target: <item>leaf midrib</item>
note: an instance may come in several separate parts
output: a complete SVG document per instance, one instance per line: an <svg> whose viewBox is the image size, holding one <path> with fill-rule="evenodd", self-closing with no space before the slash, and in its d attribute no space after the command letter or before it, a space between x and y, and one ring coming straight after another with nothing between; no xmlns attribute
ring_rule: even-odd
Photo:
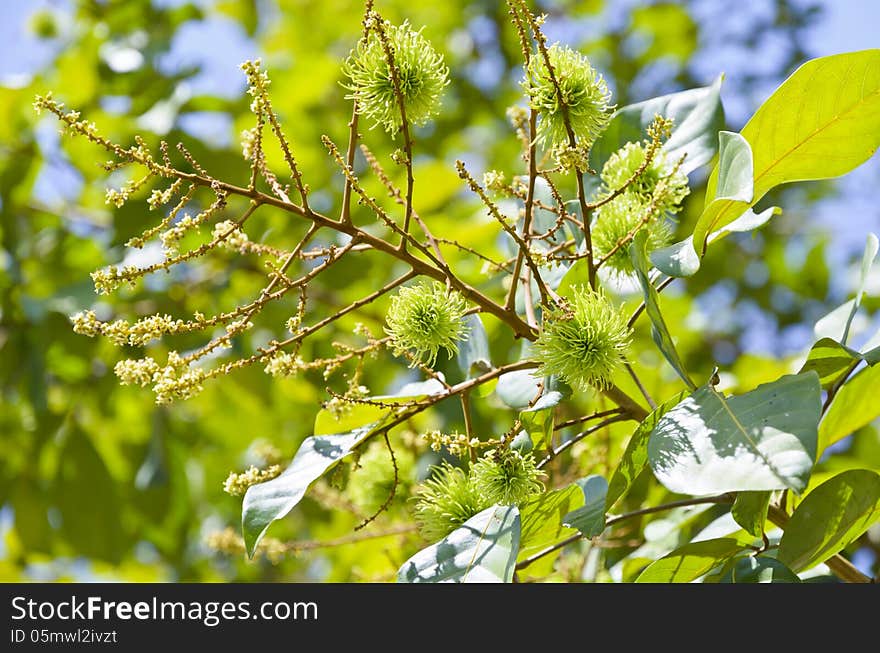
<svg viewBox="0 0 880 653"><path fill-rule="evenodd" d="M849 113L864 104L875 96L880 94L880 87L873 92L863 97L844 112L836 114L831 120L815 130L775 160L766 168L760 174L755 176L754 180L756 188L758 180L762 178L771 170L794 152L823 131L829 128ZM768 189L761 196L769 191Z"/></svg>
<svg viewBox="0 0 880 653"><path fill-rule="evenodd" d="M790 487L789 479L779 471L766 455L760 449L758 445L749 435L745 428L730 408L722 394L715 390L712 386L708 386L712 393L718 399L724 410L740 432L748 445L750 445L753 450L764 462L771 471L786 487Z"/></svg>
<svg viewBox="0 0 880 653"><path fill-rule="evenodd" d="M880 87L874 91L864 96L844 111L835 115L832 119L812 132L791 148L778 157L758 174L754 178L754 187L758 187L759 180L766 176L770 171L794 152L823 131L827 129L851 112L860 107L875 96L880 94ZM723 199L727 204L719 212L705 233L713 233L721 217L727 213L729 208L737 200ZM758 202L769 189L763 193L753 198L752 205ZM747 130L751 121L742 128L741 134Z"/></svg>

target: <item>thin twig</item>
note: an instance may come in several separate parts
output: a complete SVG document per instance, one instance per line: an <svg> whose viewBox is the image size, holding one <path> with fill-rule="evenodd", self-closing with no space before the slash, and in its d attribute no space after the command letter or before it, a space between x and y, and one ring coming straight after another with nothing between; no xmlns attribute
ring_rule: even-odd
<svg viewBox="0 0 880 653"><path fill-rule="evenodd" d="M554 430L560 430L568 427L573 426L604 417L605 417L623 412L619 407L611 409L592 413L592 414L568 420L555 425L554 426Z"/></svg>
<svg viewBox="0 0 880 653"><path fill-rule="evenodd" d="M399 482L399 471L397 462L394 451L390 443L388 432L384 432L384 440L388 451L389 451L392 463L394 475L392 486L388 496L385 501L374 514L366 518L364 521L354 528L355 531L361 530L376 519L380 515L389 508L394 499Z"/></svg>
<svg viewBox="0 0 880 653"><path fill-rule="evenodd" d="M543 467L561 454L588 436L601 430L615 423L628 420L629 416L618 413L573 437L565 442L557 448L549 452L537 465L538 469Z"/></svg>
<svg viewBox="0 0 880 653"><path fill-rule="evenodd" d="M605 524L606 529L620 522L637 517L682 507L705 504L728 504L733 502L734 496L731 492L713 496L675 501L657 506L641 509L620 515L607 520ZM581 533L577 533L532 555L517 563L516 569L520 570L530 565L540 559L552 553L578 541L584 537Z"/></svg>

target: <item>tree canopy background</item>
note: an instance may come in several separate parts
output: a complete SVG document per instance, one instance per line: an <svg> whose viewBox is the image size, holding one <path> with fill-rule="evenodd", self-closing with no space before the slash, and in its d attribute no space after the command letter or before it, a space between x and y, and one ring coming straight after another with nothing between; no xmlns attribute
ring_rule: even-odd
<svg viewBox="0 0 880 653"><path fill-rule="evenodd" d="M105 204L101 154L84 142L59 139L55 121L37 118L30 106L35 94L49 91L124 143L137 131L153 146L161 139L181 141L220 178L246 178L237 135L251 124L239 62L260 55L273 78L273 100L309 176L315 208L332 211L336 196L328 192L337 173L319 141L321 133L343 142L350 111L339 66L359 36L362 4L352 0L84 1L4 4L0 91L0 575L3 580L114 579L133 581L292 580L371 580L393 576L389 541L380 540L301 553L275 564L218 554L205 545L208 534L239 523L241 503L221 491L227 472L247 466L260 442L273 444L288 460L306 434L324 395L321 384L302 378L278 381L253 368L212 384L194 400L162 408L142 389L120 386L111 371L116 349L73 333L67 316L97 302L88 273L127 256L122 243L145 228L152 217L143 201L115 209ZM844 179L778 189L758 206L782 205L786 212L758 233L732 236L728 245L710 250L699 276L677 282L663 298L667 315L682 336L677 346L688 365L706 377L717 360L731 388L752 386L796 368L810 346L814 321L846 298L853 287L866 231L880 224L880 211L870 193L880 186L880 162L875 158ZM737 130L786 75L807 58L874 45L868 2L817 3L799 1L647 3L542 1L548 37L582 49L608 79L618 105L709 83L721 72L728 129ZM419 206L440 213L464 189L451 164L460 157L476 170L514 167L519 153L504 110L519 100L520 51L503 3L493 1L420 3L386 0L380 8L391 21L425 25L425 34L445 55L454 80L438 120L418 134L420 176L432 178L420 191ZM185 270L126 297L156 312L191 313L200 307L234 305L249 276L244 263ZM352 516L308 498L278 530L289 539L324 541L346 536L356 522ZM880 469L880 437L875 423L837 445L864 466ZM334 268L339 295L369 293L370 272ZM702 208L704 179L692 177L693 190L680 217L680 234L688 233ZM877 534L853 559L869 575L877 574ZM467 228L469 214L458 207L439 222L448 234ZM392 369L371 371L371 387L390 387L401 382ZM870 314L880 307L880 285L869 285L864 303ZM493 248L494 231L485 230L485 248ZM265 229L283 229L283 222L267 222ZM501 352L513 342L492 342ZM481 428L497 428L486 415Z"/></svg>

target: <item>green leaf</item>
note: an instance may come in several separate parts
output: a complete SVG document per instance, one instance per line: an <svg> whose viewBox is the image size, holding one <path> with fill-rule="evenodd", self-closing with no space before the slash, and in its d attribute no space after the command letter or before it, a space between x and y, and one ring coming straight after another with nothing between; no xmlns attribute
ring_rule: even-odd
<svg viewBox="0 0 880 653"><path fill-rule="evenodd" d="M332 435L349 432L380 421L390 413L390 407L365 404L351 404L341 411L333 411L326 409L321 409L316 416L314 428L314 435ZM369 398L388 404L398 403L444 393L446 389L441 382L432 378L425 381L407 383L396 392L389 395L378 395Z"/></svg>
<svg viewBox="0 0 880 653"><path fill-rule="evenodd" d="M855 301L854 299L850 299L818 319L814 327L814 334L819 338L828 338L837 341L841 341L850 316L853 312Z"/></svg>
<svg viewBox="0 0 880 653"><path fill-rule="evenodd" d="M663 149L667 154L667 161L676 162L686 154L681 170L686 174L709 162L716 153L716 134L724 125L724 116L720 98L720 92L723 76L719 76L710 86L698 88L662 96L623 107L615 112L607 128L590 150L591 167L599 170L611 155L628 142L636 142L643 139L645 130L652 122L656 113L671 119L675 122L671 136L664 144Z"/></svg>
<svg viewBox="0 0 880 653"><path fill-rule="evenodd" d="M249 487L243 499L242 512L242 531L248 555L252 557L259 542L272 522L285 516L299 503L310 485L346 455L370 433L375 425L367 425L347 433L341 434L307 437L302 443L291 463L283 473L272 480Z"/></svg>
<svg viewBox="0 0 880 653"><path fill-rule="evenodd" d="M525 408L538 392L540 387L541 379L535 376L531 370L519 370L503 374L499 379L495 392L504 404L512 408Z"/></svg>
<svg viewBox="0 0 880 653"><path fill-rule="evenodd" d="M731 510L734 520L747 532L756 537L762 537L767 516L771 495L770 491L746 491L738 493Z"/></svg>
<svg viewBox="0 0 880 653"><path fill-rule="evenodd" d="M519 547L521 524L519 510L514 506L500 506L496 505L480 512L439 542L417 553L404 563L398 572L398 582L413 583L458 582L464 583L512 582Z"/></svg>
<svg viewBox="0 0 880 653"><path fill-rule="evenodd" d="M735 218L743 214L753 203L753 154L749 143L739 134L722 130L719 134L719 162L716 168L717 184L707 189L708 199L710 190L714 190L713 199L707 203L695 226L693 239L697 252L702 255L705 251L709 234L713 231L719 230L734 219L724 222L718 217L725 212Z"/></svg>
<svg viewBox="0 0 880 653"><path fill-rule="evenodd" d="M670 246L651 251L649 255L651 263L660 271L670 276L677 277L690 277L700 269L700 258L694 249L692 236Z"/></svg>
<svg viewBox="0 0 880 653"><path fill-rule="evenodd" d="M855 540L880 518L880 475L870 470L848 470L830 479L809 493L799 505L785 526L778 553L778 559L797 572L806 570L826 560Z"/></svg>
<svg viewBox="0 0 880 653"><path fill-rule="evenodd" d="M861 358L860 354L844 346L830 338L823 338L813 345L804 364L799 373L803 373L813 370L819 375L821 385L823 389L828 389L835 385L849 368Z"/></svg>
<svg viewBox="0 0 880 653"><path fill-rule="evenodd" d="M646 253L647 233L643 230L636 235L630 248L630 254L636 274L643 291L646 310L652 324L652 336L655 343L678 374L692 390L697 387L688 375L678 354L659 307L659 296L648 275L649 268Z"/></svg>
<svg viewBox="0 0 880 653"><path fill-rule="evenodd" d="M591 538L600 535L605 529L605 508L608 489L608 482L601 475L591 475L576 481L576 485L580 487L584 496L584 505L564 516L562 522L565 526L578 529L585 537Z"/></svg>
<svg viewBox="0 0 880 653"><path fill-rule="evenodd" d="M627 492L648 463L648 441L651 433L662 416L681 401L689 393L682 391L660 405L645 418L631 437L616 470L612 476L610 481L606 499L606 510L610 510Z"/></svg>
<svg viewBox="0 0 880 653"><path fill-rule="evenodd" d="M676 277L686 277L691 276L697 272L702 264L693 244L693 235L668 247L650 251L650 260L657 269L668 275ZM707 241L709 245L722 239L730 233L737 233L746 232L759 228L768 222L773 216L781 213L780 207L771 207L757 214L750 209L746 210L744 214L729 224L716 231L709 234Z"/></svg>
<svg viewBox="0 0 880 653"><path fill-rule="evenodd" d="M563 398L562 392L551 390L540 397L533 407L520 411L520 420L524 429L529 435L532 441L533 448L547 447L552 436L554 425L554 413L553 409Z"/></svg>
<svg viewBox="0 0 880 653"><path fill-rule="evenodd" d="M818 449L820 453L827 447L868 424L880 415L880 402L877 398L880 393L880 366L875 365L861 371L846 382L834 398L819 427Z"/></svg>
<svg viewBox="0 0 880 653"><path fill-rule="evenodd" d="M816 58L802 65L769 97L740 132L751 146L754 156L753 205L774 187L789 182L830 178L845 174L870 158L880 143L880 48ZM730 200L725 206L713 211L711 221L700 218L694 241L700 243L697 232L704 236L735 220L742 212L741 204ZM706 198L714 198L718 175L717 170L711 174Z"/></svg>
<svg viewBox="0 0 880 653"><path fill-rule="evenodd" d="M66 428L66 441L58 453L59 457L57 472L52 488L57 514L60 519L60 531L79 555L95 558L118 564L129 544L124 525L120 520L125 508L120 490L110 473L104 460L87 433L76 423Z"/></svg>
<svg viewBox="0 0 880 653"><path fill-rule="evenodd" d="M860 306L865 286L871 267L880 247L880 242L875 234L869 233L867 236L866 246L864 251L860 274L860 281L853 302L852 308L847 320L841 340L843 344L847 343L852 322Z"/></svg>
<svg viewBox="0 0 880 653"><path fill-rule="evenodd" d="M487 333L478 314L465 315L464 321L468 334L468 338L460 343L458 353L456 358L460 369L467 378L473 378L491 370L492 366L490 359L489 347Z"/></svg>
<svg viewBox="0 0 880 653"><path fill-rule="evenodd" d="M386 403L396 399L403 401L414 399L419 399L428 396L442 394L447 391L443 384L437 379L430 378L424 381L411 382L404 385L395 393L388 395L379 395L372 398ZM438 373L438 376L443 379L442 373Z"/></svg>
<svg viewBox="0 0 880 653"><path fill-rule="evenodd" d="M388 408L379 406L364 404L349 405L344 411L332 411L322 408L316 415L314 427L314 435L332 435L349 432L369 424L373 424L384 418L388 413Z"/></svg>
<svg viewBox="0 0 880 653"><path fill-rule="evenodd" d="M801 581L796 574L783 563L773 558L766 556L745 556L737 561L732 570L732 578L734 583L800 583Z"/></svg>
<svg viewBox="0 0 880 653"><path fill-rule="evenodd" d="M563 525L564 516L583 505L583 493L575 484L562 489L549 491L531 499L520 508L522 523L520 546L518 560L523 560L571 536L576 531ZM562 551L544 556L524 569L524 574L533 577L544 577L552 571L554 561Z"/></svg>
<svg viewBox="0 0 880 653"><path fill-rule="evenodd" d="M743 549L743 544L735 538L720 538L686 544L651 564L638 576L635 583L688 583L700 577L739 552Z"/></svg>
<svg viewBox="0 0 880 653"><path fill-rule="evenodd" d="M773 206L766 209L760 213L756 213L750 209L746 210L740 217L708 235L708 245L720 240L730 233L742 233L754 230L764 225L775 215L781 215L782 211L779 207Z"/></svg>
<svg viewBox="0 0 880 653"><path fill-rule="evenodd" d="M657 479L672 492L699 495L736 491L755 491L787 488L799 493L806 487L815 457L817 442L817 430L821 407L821 390L817 375L811 372L803 375L788 375L742 395L726 398L709 386L703 386L663 416L651 434L648 446L649 461Z"/></svg>
<svg viewBox="0 0 880 653"><path fill-rule="evenodd" d="M528 409L529 402L533 401L541 389L542 381L544 385L544 394L551 390L550 385L545 378L536 375L535 370L528 369L514 371L501 375L495 388L495 392L504 404L511 408L518 409ZM529 354L528 344L524 342L522 358L526 358Z"/></svg>

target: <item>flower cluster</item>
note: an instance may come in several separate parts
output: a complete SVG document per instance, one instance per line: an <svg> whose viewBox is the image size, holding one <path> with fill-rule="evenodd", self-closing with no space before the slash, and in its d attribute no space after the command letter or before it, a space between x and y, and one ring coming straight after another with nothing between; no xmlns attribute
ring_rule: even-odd
<svg viewBox="0 0 880 653"><path fill-rule="evenodd" d="M268 96L268 89L271 83L267 73L261 69L262 63L261 59L244 61L240 67L247 77L248 94L252 96L251 110L254 114L263 115L269 112L270 106Z"/></svg>
<svg viewBox="0 0 880 653"><path fill-rule="evenodd" d="M449 81L449 72L441 56L422 35L420 30L413 30L406 21L400 27L371 17L372 28L368 36L360 41L343 65L343 71L350 81L344 86L351 92L346 97L355 101L361 113L391 133L401 128L402 118L389 59L392 57L408 123L416 125L423 124L438 111L441 93Z"/></svg>
<svg viewBox="0 0 880 653"><path fill-rule="evenodd" d="M182 183L182 179L176 179L169 187L164 190L154 189L147 200L147 202L151 210L156 209L170 202L172 198L178 194Z"/></svg>
<svg viewBox="0 0 880 653"><path fill-rule="evenodd" d="M123 385L139 385L143 387L152 383L157 404L166 404L178 399L188 399L200 393L204 389L202 384L208 375L203 369L191 367L177 352L171 351L165 366L160 366L153 358L127 359L118 362L113 369Z"/></svg>
<svg viewBox="0 0 880 653"><path fill-rule="evenodd" d="M281 466L277 464L273 464L264 469L261 469L253 465L249 466L245 471L240 473L230 472L223 485L224 492L233 496L240 496L244 495L250 486L270 480L281 474L282 470Z"/></svg>
<svg viewBox="0 0 880 653"><path fill-rule="evenodd" d="M483 184L487 189L497 194L505 195L509 192L506 179L504 172L496 170L491 170L484 173Z"/></svg>
<svg viewBox="0 0 880 653"><path fill-rule="evenodd" d="M155 376L162 368L154 359L148 357L141 359L125 359L117 362L114 368L114 372L120 380L123 385L136 385L144 387L150 384Z"/></svg>
<svg viewBox="0 0 880 653"><path fill-rule="evenodd" d="M174 335L192 330L194 325L168 315L154 314L131 323L124 319L120 319L107 323L100 321L93 311L81 311L70 317L75 333L92 337L103 335L119 346L125 345L140 346L168 335Z"/></svg>
<svg viewBox="0 0 880 653"><path fill-rule="evenodd" d="M538 373L543 376L556 375L574 388L585 390L591 387L604 388L610 384L613 375L621 364L629 345L631 332L621 311L611 304L604 292L575 285L569 306L562 306L546 312L541 332L535 344L535 355L542 365Z"/></svg>
<svg viewBox="0 0 880 653"><path fill-rule="evenodd" d="M415 355L411 366L415 366L419 361L433 366L440 348L445 349L450 356L458 352L458 342L467 338L467 332L463 319L468 304L459 293L449 290L439 282L423 281L415 285L402 288L392 299L386 318L386 331L392 338L392 346L396 355L401 355L405 350Z"/></svg>
<svg viewBox="0 0 880 653"><path fill-rule="evenodd" d="M212 238L219 241L221 246L242 253L246 253L249 251L248 247L250 242L247 234L242 231L240 227L231 221L226 220L217 223L214 227L212 234Z"/></svg>
<svg viewBox="0 0 880 653"><path fill-rule="evenodd" d="M297 355L287 352L279 351L269 358L264 368L265 372L274 377L294 376L305 367L305 363L302 358Z"/></svg>
<svg viewBox="0 0 880 653"><path fill-rule="evenodd" d="M91 273L91 277L97 294L106 295L112 294L116 290L124 283L134 284L134 280L141 275L141 269L135 266L130 265L119 267L111 265L104 269L97 270Z"/></svg>

